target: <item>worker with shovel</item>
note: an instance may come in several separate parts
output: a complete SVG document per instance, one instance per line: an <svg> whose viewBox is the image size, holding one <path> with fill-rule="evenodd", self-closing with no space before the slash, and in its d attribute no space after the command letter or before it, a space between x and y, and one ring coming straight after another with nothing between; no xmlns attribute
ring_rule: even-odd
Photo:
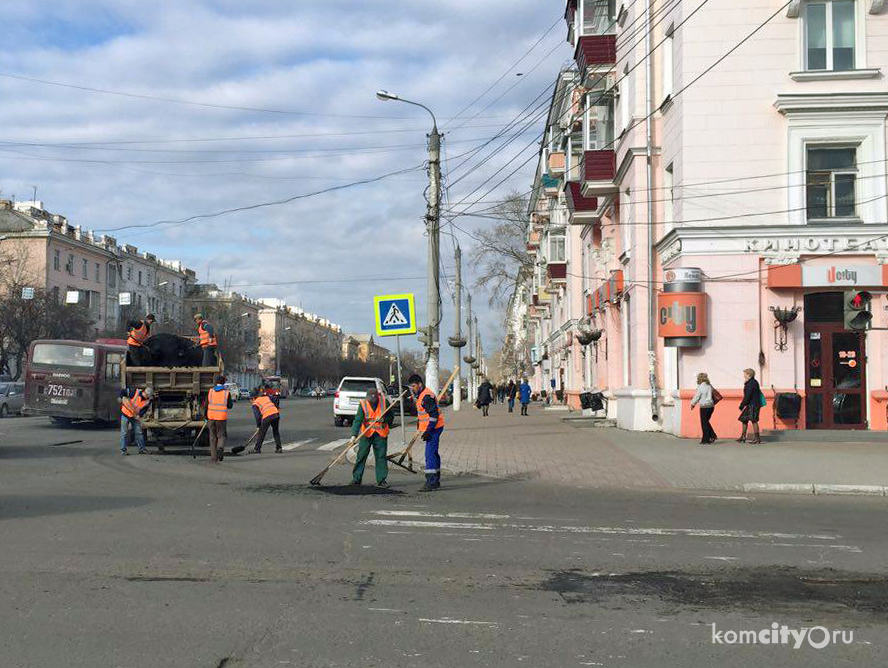
<svg viewBox="0 0 888 668"><path fill-rule="evenodd" d="M120 450L122 455L128 455L127 449L130 442L130 427L137 446L139 454L147 454L145 434L141 421L142 416L149 410L154 395L152 387L148 387L143 390L126 388L120 391L118 400L121 406Z"/></svg>
<svg viewBox="0 0 888 668"><path fill-rule="evenodd" d="M273 398L262 394L256 394L252 401L252 408L256 422L257 430L253 453L260 453L263 442L268 429L271 427L275 444L275 452L280 454L283 450L279 431L280 413L276 397Z"/></svg>
<svg viewBox="0 0 888 668"><path fill-rule="evenodd" d="M441 462L439 454L439 445L440 437L444 429L444 421L435 393L425 387L422 377L414 373L407 381L415 397L418 420L417 424L422 440L426 443L425 458L425 467L426 483L421 489L425 491L440 489L440 474Z"/></svg>
<svg viewBox="0 0 888 668"><path fill-rule="evenodd" d="M358 448L353 473L352 485L361 485L366 463L371 447L374 453L376 482L378 487L383 488L388 487L387 478L388 469L387 450L387 440L394 417L394 412L388 411L387 401L375 387L366 392L366 399L361 401L352 424L352 439L356 438L363 433L358 442Z"/></svg>

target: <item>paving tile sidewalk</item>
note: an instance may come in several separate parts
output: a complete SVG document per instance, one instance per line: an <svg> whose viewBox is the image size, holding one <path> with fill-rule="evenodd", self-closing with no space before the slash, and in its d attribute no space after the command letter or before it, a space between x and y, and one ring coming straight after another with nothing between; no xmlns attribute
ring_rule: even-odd
<svg viewBox="0 0 888 668"><path fill-rule="evenodd" d="M701 446L695 441L658 433L640 433L611 428L579 428L561 420L568 413L543 410L542 405L531 405L529 417L523 417L517 412L509 414L504 404L491 405L487 419L469 405L458 413L446 411L447 427L441 443L443 468L458 473L476 473L501 477L537 478L548 482L594 487L738 490L749 484L812 484L888 486L888 433L884 443L834 443L822 441L767 443L755 447L728 440L713 446Z"/></svg>

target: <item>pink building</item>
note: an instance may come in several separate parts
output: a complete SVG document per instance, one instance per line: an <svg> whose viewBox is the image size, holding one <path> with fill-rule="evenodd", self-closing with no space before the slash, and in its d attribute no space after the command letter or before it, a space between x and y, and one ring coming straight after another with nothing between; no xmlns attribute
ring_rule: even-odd
<svg viewBox="0 0 888 668"><path fill-rule="evenodd" d="M886 136L888 109L888 4L882 0L794 1L770 21L775 5L758 0L740 4L712 0L697 10L681 3L617 4L603 0L570 0L565 13L577 65L559 74L534 184L528 230L528 250L536 256L537 270L529 286L528 325L537 389L550 389L553 378L566 403L577 408L582 391L601 391L608 400L608 413L621 427L699 437L698 417L689 410L697 372L706 372L725 398L716 409L713 425L721 437L735 437L744 368L754 369L768 401L761 418L763 429L887 428L888 342L883 331L856 331L849 321L856 313L848 302L855 291L871 293L872 327L888 327L888 170Z"/></svg>

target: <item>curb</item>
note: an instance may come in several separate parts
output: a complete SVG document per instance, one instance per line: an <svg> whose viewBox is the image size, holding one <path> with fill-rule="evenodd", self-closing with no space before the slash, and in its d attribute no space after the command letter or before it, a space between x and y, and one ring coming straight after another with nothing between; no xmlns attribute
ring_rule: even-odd
<svg viewBox="0 0 888 668"><path fill-rule="evenodd" d="M820 495L847 495L870 496L888 496L888 487L879 485L852 485L805 483L745 483L741 487L744 492L763 492Z"/></svg>

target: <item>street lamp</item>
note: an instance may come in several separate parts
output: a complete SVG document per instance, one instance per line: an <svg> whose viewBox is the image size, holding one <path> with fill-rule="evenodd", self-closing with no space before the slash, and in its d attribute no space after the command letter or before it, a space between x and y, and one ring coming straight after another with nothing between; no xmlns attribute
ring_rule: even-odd
<svg viewBox="0 0 888 668"><path fill-rule="evenodd" d="M428 352L426 368L426 386L437 394L439 387L439 341L440 309L439 274L440 206L440 144L441 136L438 131L435 115L428 107L420 103L405 99L396 94L381 89L375 94L380 101L398 101L422 108L430 114L433 124L429 139L429 183L426 221L428 236L428 286L427 291L428 311Z"/></svg>

